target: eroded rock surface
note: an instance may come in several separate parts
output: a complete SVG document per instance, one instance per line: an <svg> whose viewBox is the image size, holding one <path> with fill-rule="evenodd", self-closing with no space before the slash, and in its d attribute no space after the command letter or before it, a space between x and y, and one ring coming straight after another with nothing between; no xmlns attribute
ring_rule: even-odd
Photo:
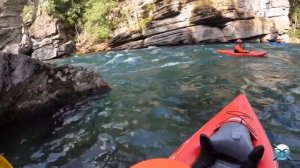
<svg viewBox="0 0 300 168"><path fill-rule="evenodd" d="M189 44L213 42L225 42L241 38L249 39L253 38L260 39L267 39L274 28L281 32L287 32L289 28L289 20L288 16L290 5L288 0L213 0L215 1L205 0L200 1L194 0L176 0L172 1L154 0L139 4L141 4L138 11L142 10L144 6L150 3L154 3L155 7L152 20L146 29L140 34L135 32L131 32L127 29L123 27L115 31L114 36L110 41L109 44L112 49L117 49L140 48L154 45L157 46L168 45Z"/></svg>
<svg viewBox="0 0 300 168"><path fill-rule="evenodd" d="M71 102L83 95L92 94L102 94L108 92L110 88L100 75L90 70L80 67L75 67L67 65L59 66L49 64L45 64L37 60L24 55L20 55L1 53L0 57L0 125L1 125L20 119L51 111L69 102Z"/></svg>
<svg viewBox="0 0 300 168"><path fill-rule="evenodd" d="M55 18L49 15L45 10L46 0L38 0L34 2L35 9L34 16L32 23L23 23L21 15L23 10L24 6L28 4L27 0L5 0L0 2L0 51L13 53L16 54L24 54L32 56L34 58L41 60L47 60L60 57L69 56L75 52L75 45L72 38L68 37L69 30L65 30L62 24Z"/></svg>

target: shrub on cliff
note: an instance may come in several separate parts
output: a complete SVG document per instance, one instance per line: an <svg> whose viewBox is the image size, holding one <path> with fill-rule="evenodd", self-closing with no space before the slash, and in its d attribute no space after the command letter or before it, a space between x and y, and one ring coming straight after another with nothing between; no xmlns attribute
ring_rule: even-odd
<svg viewBox="0 0 300 168"><path fill-rule="evenodd" d="M291 21L293 30L289 30L291 31L289 33L291 37L300 37L300 32L299 27L300 27L299 23L300 17L300 0L289 0L290 2L291 7L290 10L289 16Z"/></svg>
<svg viewBox="0 0 300 168"><path fill-rule="evenodd" d="M81 31L86 31L95 39L101 41L105 40L109 35L110 31L113 27L112 21L108 18L108 14L115 5L116 4L114 0L48 0L48 13L61 20L66 23L67 26L76 28L76 30Z"/></svg>
<svg viewBox="0 0 300 168"><path fill-rule="evenodd" d="M55 17L60 19L65 22L67 26L74 27L78 26L79 27L81 26L82 22L83 15L85 11L85 4L86 4L88 0L48 0L48 5L47 9L48 13L54 16Z"/></svg>
<svg viewBox="0 0 300 168"><path fill-rule="evenodd" d="M35 8L33 4L28 4L30 5L25 5L23 9L22 14L21 13L22 19L24 24L29 24L33 22L34 18Z"/></svg>
<svg viewBox="0 0 300 168"><path fill-rule="evenodd" d="M87 4L86 5L86 10L84 16L84 20L85 24L84 25L87 31L94 37L98 40L102 41L108 38L110 32L113 27L113 23L110 19L109 21L108 15L110 11L116 4L113 0L89 0Z"/></svg>

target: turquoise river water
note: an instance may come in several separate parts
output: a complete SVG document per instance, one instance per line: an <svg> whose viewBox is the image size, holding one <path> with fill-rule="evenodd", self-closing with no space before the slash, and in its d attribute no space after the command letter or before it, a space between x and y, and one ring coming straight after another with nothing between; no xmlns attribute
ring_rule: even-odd
<svg viewBox="0 0 300 168"><path fill-rule="evenodd" d="M64 64L70 64L92 68L102 74L113 90L103 97L95 95L83 99L74 104L66 105L50 117L43 119L38 119L30 125L15 129L11 128L2 133L0 139L0 149L15 167L41 167L90 168L94 167L113 168L124 168L143 160L158 157L167 157L183 142L240 93L245 93L261 121L272 144L287 144L291 149L291 155L292 161L280 161L280 168L293 168L300 167L300 45L272 46L265 44L247 44L248 48L268 51L267 58L241 58L222 56L216 52L217 49L226 48L232 48L231 44L219 44L217 45L197 45L173 47L152 47L138 50L120 51L115 51L93 54L86 56L77 56L51 61L51 63Z"/></svg>

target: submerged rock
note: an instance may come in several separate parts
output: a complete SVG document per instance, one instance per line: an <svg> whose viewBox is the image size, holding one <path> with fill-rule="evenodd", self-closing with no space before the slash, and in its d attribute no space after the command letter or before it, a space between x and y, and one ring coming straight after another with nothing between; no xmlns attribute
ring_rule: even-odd
<svg viewBox="0 0 300 168"><path fill-rule="evenodd" d="M66 103L71 102L83 95L92 94L96 93L101 94L108 92L110 88L100 75L90 70L80 67L75 67L68 65L60 66L42 63L41 61L36 60L24 55L19 55L4 53L0 53L0 125L6 124L13 121L27 117L32 117L33 115L46 113L54 110Z"/></svg>

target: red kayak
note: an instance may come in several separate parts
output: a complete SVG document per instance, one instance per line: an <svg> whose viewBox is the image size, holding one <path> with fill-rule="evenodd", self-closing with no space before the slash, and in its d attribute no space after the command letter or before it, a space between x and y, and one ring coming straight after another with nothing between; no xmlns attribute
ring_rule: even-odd
<svg viewBox="0 0 300 168"><path fill-rule="evenodd" d="M231 160L244 160L249 158L249 154L253 152L257 147L263 146L264 150L261 154L262 157L256 162L258 168L279 168L277 160L273 161L274 157L273 149L263 128L260 122L244 94L237 97L228 105L210 120L191 137L182 144L169 158L169 159L178 161L191 166L197 161L206 147L202 147L200 144L199 137L205 134L211 142L213 150L228 156L228 157L217 158L214 162L214 167L222 166L227 167L240 167L225 159L227 158L231 158Z"/></svg>
<svg viewBox="0 0 300 168"><path fill-rule="evenodd" d="M251 51L248 53L236 53L232 50L219 50L217 51L221 54L223 54L231 56L246 57L264 57L267 53L268 52L260 51Z"/></svg>

